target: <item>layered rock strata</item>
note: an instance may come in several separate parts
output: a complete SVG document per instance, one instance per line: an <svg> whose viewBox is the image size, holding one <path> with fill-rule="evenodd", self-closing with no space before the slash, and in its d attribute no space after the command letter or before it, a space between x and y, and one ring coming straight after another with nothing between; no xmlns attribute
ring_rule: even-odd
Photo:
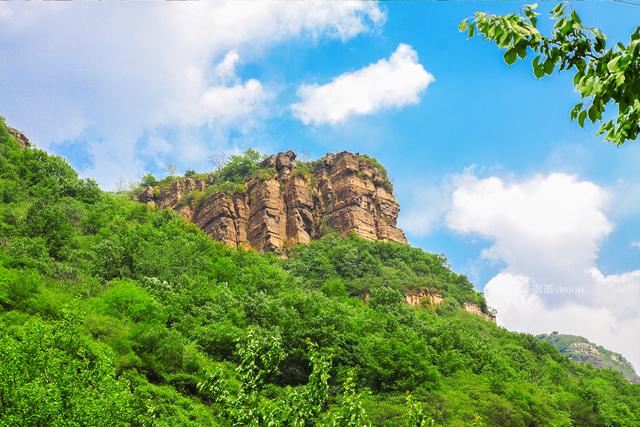
<svg viewBox="0 0 640 427"><path fill-rule="evenodd" d="M263 162L261 172L246 182L246 191L229 191L207 192L207 187L212 184L211 179L197 180L187 178L178 180L160 190L153 187L145 187L137 199L155 207L173 209L186 219L193 222L210 236L229 245L251 247L260 251L273 251L280 252L295 244L305 244L331 230L344 234L352 232L368 240L385 240L406 243L405 235L397 226L399 206L393 194L385 172L370 159L362 155L345 152L327 155L319 161L298 165L295 153L289 151L271 156ZM202 191L207 195L196 203L189 196Z"/></svg>

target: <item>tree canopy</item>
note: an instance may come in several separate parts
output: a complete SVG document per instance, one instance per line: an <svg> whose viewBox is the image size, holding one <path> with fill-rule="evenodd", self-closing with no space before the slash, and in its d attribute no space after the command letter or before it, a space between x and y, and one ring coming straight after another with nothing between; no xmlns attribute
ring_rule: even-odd
<svg viewBox="0 0 640 427"><path fill-rule="evenodd" d="M450 270L444 257L397 243L365 241L354 236L330 235L310 245L295 248L289 259L223 246L170 210L153 209L119 194L102 192L92 181L80 179L64 160L35 149L21 149L0 119L0 280L0 425L44 425L223 426L256 425L285 426L333 426L526 425L573 425L636 426L640 424L640 385L631 384L617 373L571 362L549 344L527 334L512 333L461 309L461 303L485 301L465 277ZM446 302L438 306L408 306L402 294L421 289L440 293Z"/></svg>

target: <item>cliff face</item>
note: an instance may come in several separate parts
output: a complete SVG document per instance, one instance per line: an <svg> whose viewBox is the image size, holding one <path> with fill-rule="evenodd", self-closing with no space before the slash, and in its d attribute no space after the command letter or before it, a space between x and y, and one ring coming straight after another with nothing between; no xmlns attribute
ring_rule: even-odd
<svg viewBox="0 0 640 427"><path fill-rule="evenodd" d="M412 306L428 305L432 307L436 307L443 303L444 299L442 295L436 292L432 292L427 290L418 290L420 291L411 292L404 295L406 303ZM483 318L484 319L491 322L496 323L496 310L490 309L484 312L480 306L472 303L465 302L462 307L467 312Z"/></svg>
<svg viewBox="0 0 640 427"><path fill-rule="evenodd" d="M24 134L16 129L15 129L11 127L7 127L8 133L25 148L27 148L31 147L31 143L28 137Z"/></svg>
<svg viewBox="0 0 640 427"><path fill-rule="evenodd" d="M386 240L407 243L404 234L396 225L399 208L383 169L368 157L346 152L328 154L317 162L298 164L295 153L288 151L268 158L262 162L260 173L244 182L247 191L206 191L214 186L211 178L199 179L188 178L177 180L162 189L147 186L137 198L142 202L162 208L172 208L187 220L191 221L212 237L229 245L251 247L260 251L281 251L294 244L307 243L331 230L344 234L351 231L368 240ZM195 203L190 195L196 193L205 195Z"/></svg>

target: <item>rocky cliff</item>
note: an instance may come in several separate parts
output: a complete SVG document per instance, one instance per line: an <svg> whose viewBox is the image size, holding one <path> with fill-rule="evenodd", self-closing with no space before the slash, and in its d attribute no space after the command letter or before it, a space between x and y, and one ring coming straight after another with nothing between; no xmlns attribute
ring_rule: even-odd
<svg viewBox="0 0 640 427"><path fill-rule="evenodd" d="M598 368L602 368L611 369L620 373L630 382L640 384L640 378L636 373L633 366L621 354L613 352L603 347L588 341L585 337L570 335L560 334L556 331L551 334L545 334L537 335L537 338L548 342L555 346L559 351L570 359L580 363L588 363Z"/></svg>
<svg viewBox="0 0 640 427"><path fill-rule="evenodd" d="M412 306L422 306L427 305L435 308L444 302L443 296L439 293L426 290L418 290L420 291L409 292L404 295L406 303ZM479 305L472 303L464 302L462 308L469 313L473 314L491 322L496 323L496 312L493 308L488 308L484 311Z"/></svg>
<svg viewBox="0 0 640 427"><path fill-rule="evenodd" d="M366 156L345 152L330 154L314 162L297 162L295 153L290 151L271 156L262 161L257 171L242 182L231 185L218 182L215 174L172 180L162 186L149 186L141 189L136 199L153 206L174 209L182 216L195 224L212 237L229 245L251 247L257 250L281 252L294 244L304 244L332 230L343 234L352 232L368 240L386 240L406 243L405 235L396 225L399 207L384 169L374 160Z"/></svg>
<svg viewBox="0 0 640 427"><path fill-rule="evenodd" d="M19 143L24 147L26 148L30 148L31 147L31 143L28 137L23 133L11 127L7 127L7 130L10 136L11 136Z"/></svg>

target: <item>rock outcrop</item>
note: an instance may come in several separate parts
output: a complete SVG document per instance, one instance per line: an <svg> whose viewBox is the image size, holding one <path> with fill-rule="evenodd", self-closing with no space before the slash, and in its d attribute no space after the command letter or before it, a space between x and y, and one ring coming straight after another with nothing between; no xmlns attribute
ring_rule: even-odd
<svg viewBox="0 0 640 427"><path fill-rule="evenodd" d="M194 223L213 238L233 246L251 247L257 250L282 252L294 244L305 244L331 230L344 234L352 232L368 240L385 240L406 243L405 234L396 226L399 208L384 170L374 161L366 156L345 152L330 154L315 162L298 164L295 153L289 151L271 156L263 161L260 172L245 182L242 190L207 191L215 188L212 178L198 180L189 178L179 179L162 188L146 187L138 196L138 200L156 207L173 209L186 219ZM196 201L192 194L199 194L200 198Z"/></svg>
<svg viewBox="0 0 640 427"><path fill-rule="evenodd" d="M470 303L464 303L463 306L464 310L470 313L481 317L490 322L496 323L496 318L495 311L489 309L489 313L485 313L480 306Z"/></svg>
<svg viewBox="0 0 640 427"><path fill-rule="evenodd" d="M25 148L29 148L32 145L28 137L24 134L16 129L15 129L11 127L7 127L8 133L16 140Z"/></svg>
<svg viewBox="0 0 640 427"><path fill-rule="evenodd" d="M436 306L440 305L443 301L443 296L437 293L424 290L414 292L405 294L405 302L410 305L415 306L423 305L425 303L431 306Z"/></svg>
<svg viewBox="0 0 640 427"><path fill-rule="evenodd" d="M633 383L640 384L640 378L634 369L633 365L624 358L621 354L614 352L587 340L586 338L580 336L561 334L555 331L553 333L537 335L537 338L548 342L554 346L565 356L574 361L581 363L588 363L598 368L607 369L611 369L620 373L629 381Z"/></svg>

